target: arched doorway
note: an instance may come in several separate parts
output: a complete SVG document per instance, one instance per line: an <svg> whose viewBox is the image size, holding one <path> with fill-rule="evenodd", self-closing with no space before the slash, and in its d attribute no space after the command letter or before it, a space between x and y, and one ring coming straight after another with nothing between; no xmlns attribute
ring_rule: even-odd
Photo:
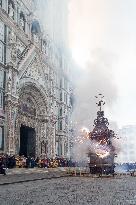
<svg viewBox="0 0 136 205"><path fill-rule="evenodd" d="M47 117L47 105L46 100L47 102L46 96L42 93L40 89L36 87L37 86L31 83L28 83L23 86L19 91L19 100L17 116L16 121L16 146L15 144L16 153L22 155L34 157L41 155L41 149L44 153L46 151L42 149L41 148L41 142L45 142L48 140L47 137L47 122L48 124Z"/></svg>
<svg viewBox="0 0 136 205"><path fill-rule="evenodd" d="M20 156L24 155L26 157L30 156L31 157L35 157L36 140L36 135L35 128L28 127L23 125L21 125L20 130L20 145L19 154Z"/></svg>

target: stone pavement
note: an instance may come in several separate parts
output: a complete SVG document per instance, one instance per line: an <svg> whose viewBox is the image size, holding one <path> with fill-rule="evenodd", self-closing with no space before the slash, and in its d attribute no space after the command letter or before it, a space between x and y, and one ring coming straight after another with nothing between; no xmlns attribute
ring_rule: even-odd
<svg viewBox="0 0 136 205"><path fill-rule="evenodd" d="M6 174L9 175L24 174L39 173L55 172L62 172L60 171L64 172L62 171L66 172L69 168L65 167L67 168L63 167L59 167L57 168L20 168L6 169Z"/></svg>
<svg viewBox="0 0 136 205"><path fill-rule="evenodd" d="M68 177L47 179L36 181L26 182L1 186L0 187L0 205L136 205L136 177L126 176L121 176L123 177L113 178L114 177L108 178L103 178L81 177Z"/></svg>
<svg viewBox="0 0 136 205"><path fill-rule="evenodd" d="M67 176L67 170L64 168L52 168L48 169L42 168L43 169L37 168L30 169L20 168L16 168L14 169L10 169L6 171L7 175L6 176L0 175L0 185L4 185L18 183L28 181L26 182L31 181L44 179L55 178L53 177L57 178L60 177Z"/></svg>
<svg viewBox="0 0 136 205"><path fill-rule="evenodd" d="M38 173L44 173L48 172L48 169L44 169L43 167L43 169L37 168L16 168L12 169L7 169L6 172L7 175L21 174L25 174Z"/></svg>

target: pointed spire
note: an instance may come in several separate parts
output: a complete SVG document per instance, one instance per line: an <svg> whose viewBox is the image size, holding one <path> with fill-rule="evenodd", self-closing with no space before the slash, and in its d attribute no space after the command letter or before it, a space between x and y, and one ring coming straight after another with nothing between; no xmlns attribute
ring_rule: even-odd
<svg viewBox="0 0 136 205"><path fill-rule="evenodd" d="M98 99L98 102L96 103L99 108L100 106L100 111L102 111L102 105L105 105L105 101L103 100L104 96L100 93L101 94L97 94L99 95L94 97Z"/></svg>

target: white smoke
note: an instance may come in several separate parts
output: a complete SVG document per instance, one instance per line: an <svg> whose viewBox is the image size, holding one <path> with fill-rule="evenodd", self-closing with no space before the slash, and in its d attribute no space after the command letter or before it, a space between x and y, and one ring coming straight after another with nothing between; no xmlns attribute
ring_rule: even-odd
<svg viewBox="0 0 136 205"><path fill-rule="evenodd" d="M36 7L35 10L35 16L39 19L44 32L43 34L51 40L56 47L60 49L64 49L64 48L68 49L68 7L69 1L67 0L35 0Z"/></svg>
<svg viewBox="0 0 136 205"><path fill-rule="evenodd" d="M72 152L72 160L78 162L87 162L85 163L89 162L88 159L88 155L90 147L90 141L89 139L84 141L82 142L84 143L74 143L73 149Z"/></svg>
<svg viewBox="0 0 136 205"><path fill-rule="evenodd" d="M97 108L96 103L94 96L100 93L101 93L105 96L106 106L111 108L113 103L116 101L117 97L117 88L114 80L113 71L112 65L114 64L115 58L113 55L106 52L101 49L97 49L92 53L90 55L91 61L87 64L85 69L79 72L81 77L75 82L76 87L75 91L76 101L75 105L76 104L73 115L75 118L75 120L80 127L85 126L92 128L93 122L93 121L96 117Z"/></svg>

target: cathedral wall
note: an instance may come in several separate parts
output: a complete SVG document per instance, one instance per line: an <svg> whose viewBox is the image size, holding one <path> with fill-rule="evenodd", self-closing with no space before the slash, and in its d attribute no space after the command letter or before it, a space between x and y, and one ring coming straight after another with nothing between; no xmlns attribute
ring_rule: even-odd
<svg viewBox="0 0 136 205"><path fill-rule="evenodd" d="M36 155L45 154L49 157L54 157L57 155L67 157L69 147L69 135L70 125L69 125L71 114L70 93L70 82L68 78L69 74L69 67L67 61L50 39L42 35L38 21L34 19L30 9L30 4L26 5L27 1L16 0L7 2L3 0L2 7L0 10L0 152L12 154L19 154L20 138L20 127L23 125L34 128L36 132ZM27 112L20 111L20 104L24 98L27 103L28 92L29 91L30 99L34 99L36 108L36 115L34 116ZM29 107L26 102L25 107Z"/></svg>

